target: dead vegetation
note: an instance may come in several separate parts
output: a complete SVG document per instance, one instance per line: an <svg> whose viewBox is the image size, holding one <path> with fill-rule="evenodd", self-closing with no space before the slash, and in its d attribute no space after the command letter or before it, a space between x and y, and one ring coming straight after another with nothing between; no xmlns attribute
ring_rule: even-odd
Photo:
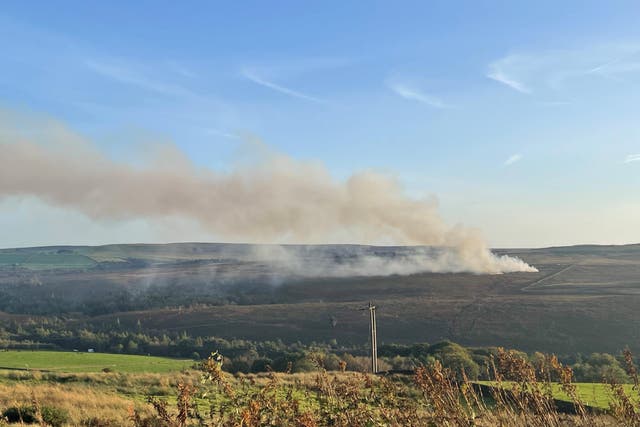
<svg viewBox="0 0 640 427"><path fill-rule="evenodd" d="M43 384L13 384L8 385L0 384L0 407L4 410L8 408L48 407L55 408L65 411L73 422L72 425L87 425L92 420L109 420L110 425L125 425L130 424L128 414L135 406L134 402L116 394L94 389L87 385ZM149 415L151 410L147 408L140 402L135 410Z"/></svg>
<svg viewBox="0 0 640 427"><path fill-rule="evenodd" d="M159 375L144 375L121 378L116 374L71 374L64 378L46 378L41 374L19 373L11 384L0 384L0 406L33 416L31 423L49 425L41 414L53 408L68 414L68 425L101 427L122 426L146 427L229 426L293 426L306 427L329 426L451 426L462 427L507 426L511 427L600 426L640 426L639 379L630 350L624 352L625 368L634 385L633 390L609 379L610 407L605 411L587 406L581 399L573 381L573 371L552 355L532 361L521 353L499 349L486 366L492 381L479 383L469 380L465 374L444 367L438 362L419 367L410 375L389 374L375 376L367 373L326 371L323 367L321 358L314 360L318 368L316 373L292 374L274 372L233 376L223 371L220 357L215 354L202 363L200 373L183 373L175 378ZM137 393L147 391L146 403L143 395L122 396L118 391L129 386ZM555 386L569 396L567 401L557 401L551 391ZM67 383L53 383L57 379Z"/></svg>
<svg viewBox="0 0 640 427"><path fill-rule="evenodd" d="M132 420L137 427L160 425L168 427L203 426L359 426L510 426L554 427L559 426L640 426L640 408L621 386L611 382L611 409L605 413L586 406L579 398L570 368L561 364L555 356L548 356L537 367L518 352L500 350L487 366L493 379L490 386L472 382L464 375L445 368L438 362L417 368L412 378L400 376L374 376L364 373L329 373L320 366L316 375L293 376L272 373L260 376L240 376L233 378L224 373L214 356L202 364L204 374L198 395L194 388L184 385L178 387L177 409L171 411L166 403L151 399L156 414L146 419L135 413ZM558 383L571 402L558 402L552 395L552 379ZM637 375L631 354L626 351L627 371L637 384ZM196 396L207 403L204 411Z"/></svg>

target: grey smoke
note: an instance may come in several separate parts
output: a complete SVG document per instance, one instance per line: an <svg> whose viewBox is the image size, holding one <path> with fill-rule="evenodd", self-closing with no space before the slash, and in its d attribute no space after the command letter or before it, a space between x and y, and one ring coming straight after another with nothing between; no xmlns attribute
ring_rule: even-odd
<svg viewBox="0 0 640 427"><path fill-rule="evenodd" d="M303 261L274 245L269 254L259 255L273 263L313 274L330 271L333 275L346 275L356 272L367 274L409 274L423 271L493 273L537 270L517 258L494 255L476 230L458 226L450 227L439 215L436 202L431 199L414 199L406 196L397 180L390 176L368 171L356 173L344 181L334 179L324 166L316 162L304 162L268 150L262 144L253 142L252 159L227 172L197 167L175 147L167 145L155 148L144 161L133 164L112 159L100 152L93 143L58 124L31 122L28 134L0 119L0 196L35 196L50 204L76 210L96 220L184 218L196 221L206 230L222 240L241 241L256 243L347 243L413 245L440 249L436 252L418 248L399 258L388 258L366 255L339 266L305 262L303 267L294 267Z"/></svg>

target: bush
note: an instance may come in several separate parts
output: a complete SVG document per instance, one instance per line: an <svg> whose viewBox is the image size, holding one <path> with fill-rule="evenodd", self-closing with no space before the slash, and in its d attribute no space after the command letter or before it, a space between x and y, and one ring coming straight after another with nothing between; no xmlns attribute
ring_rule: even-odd
<svg viewBox="0 0 640 427"><path fill-rule="evenodd" d="M5 419L10 423L19 423L32 424L37 422L35 408L31 406L23 406L15 407L15 406L6 409L2 414Z"/></svg>
<svg viewBox="0 0 640 427"><path fill-rule="evenodd" d="M317 370L316 366L313 361L307 357L303 357L294 361L292 365L292 371L297 373L302 372L311 372Z"/></svg>
<svg viewBox="0 0 640 427"><path fill-rule="evenodd" d="M336 371L340 370L340 362L342 362L342 360L336 355L332 353L327 353L324 357L322 362L325 369L331 371Z"/></svg>
<svg viewBox="0 0 640 427"><path fill-rule="evenodd" d="M16 423L33 424L38 423L36 407L32 406L21 406L17 407L10 407L3 412L3 417L10 423ZM61 427L64 425L69 423L69 416L67 411L63 409L49 406L43 406L41 410L42 421L48 425L55 427Z"/></svg>
<svg viewBox="0 0 640 427"><path fill-rule="evenodd" d="M259 358L254 361L251 367L251 372L255 373L262 372L268 372L271 367L273 363L272 359L266 358Z"/></svg>
<svg viewBox="0 0 640 427"><path fill-rule="evenodd" d="M170 427L175 424L170 424L169 422L165 421L160 418L156 416L152 416L148 417L135 419L135 423L136 427Z"/></svg>
<svg viewBox="0 0 640 427"><path fill-rule="evenodd" d="M61 408L47 406L43 406L41 410L42 418L44 422L53 427L61 427L64 425L69 423L69 415L67 411Z"/></svg>
<svg viewBox="0 0 640 427"><path fill-rule="evenodd" d="M433 345L429 349L430 355L441 362L442 365L450 369L455 373L458 380L462 380L462 371L469 377L468 378L473 380L477 379L480 373L480 368L478 365L472 358L469 350L457 344L448 341L444 341Z"/></svg>
<svg viewBox="0 0 640 427"><path fill-rule="evenodd" d="M350 371L365 372L369 372L371 369L371 363L370 358L361 356L354 356L348 353L344 353L341 358L347 365L346 369Z"/></svg>
<svg viewBox="0 0 640 427"><path fill-rule="evenodd" d="M119 423L115 421L108 419L96 417L93 417L82 420L80 425L84 427L118 427Z"/></svg>

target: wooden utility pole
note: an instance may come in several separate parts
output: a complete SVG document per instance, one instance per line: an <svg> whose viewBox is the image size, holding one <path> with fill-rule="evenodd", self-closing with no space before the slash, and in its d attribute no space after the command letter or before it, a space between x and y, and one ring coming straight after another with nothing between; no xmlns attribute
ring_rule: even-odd
<svg viewBox="0 0 640 427"><path fill-rule="evenodd" d="M377 349L377 335L376 316L375 312L376 308L370 301L367 307L360 309L361 310L369 310L370 316L370 321L369 328L370 332L371 352L371 369L374 374L378 372Z"/></svg>
<svg viewBox="0 0 640 427"><path fill-rule="evenodd" d="M371 351L371 367L374 374L378 372L377 353L377 337L376 314L375 312L376 308L370 301L368 307L370 314L370 329Z"/></svg>

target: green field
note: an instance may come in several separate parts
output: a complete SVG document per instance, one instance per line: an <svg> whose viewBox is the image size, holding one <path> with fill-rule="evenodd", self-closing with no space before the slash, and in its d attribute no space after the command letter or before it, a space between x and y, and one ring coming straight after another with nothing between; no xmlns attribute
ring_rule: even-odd
<svg viewBox="0 0 640 427"><path fill-rule="evenodd" d="M0 254L0 267L14 267L25 268L29 270L69 269L83 269L92 267L98 264L94 260L84 255L75 253L58 253L49 251L37 252L18 251L13 253L8 251L2 251Z"/></svg>
<svg viewBox="0 0 640 427"><path fill-rule="evenodd" d="M611 390L609 384L597 383L576 383L578 395L585 405L603 409L609 409L609 405L611 400ZM559 384L553 384L553 394L556 399L568 401L570 400L568 395L562 390ZM633 386L630 384L623 385L626 393L630 396L638 396L637 392L633 390Z"/></svg>
<svg viewBox="0 0 640 427"><path fill-rule="evenodd" d="M24 369L44 371L85 373L100 372L106 368L114 372L131 373L161 373L178 372L194 365L194 361L148 356L127 355L98 353L64 352L45 351L5 351L0 353L0 369Z"/></svg>
<svg viewBox="0 0 640 427"><path fill-rule="evenodd" d="M612 399L612 394L610 386L604 383L574 383L577 389L577 394L584 404L592 407L606 410L610 408L610 403ZM570 397L562 390L560 384L554 383L551 385L553 397L558 400L571 401ZM640 400L640 394L633 390L633 384L624 384L623 387L627 395L632 397L637 404ZM488 385L496 385L491 381L478 381L478 383ZM509 388L509 383L503 383L503 387Z"/></svg>

